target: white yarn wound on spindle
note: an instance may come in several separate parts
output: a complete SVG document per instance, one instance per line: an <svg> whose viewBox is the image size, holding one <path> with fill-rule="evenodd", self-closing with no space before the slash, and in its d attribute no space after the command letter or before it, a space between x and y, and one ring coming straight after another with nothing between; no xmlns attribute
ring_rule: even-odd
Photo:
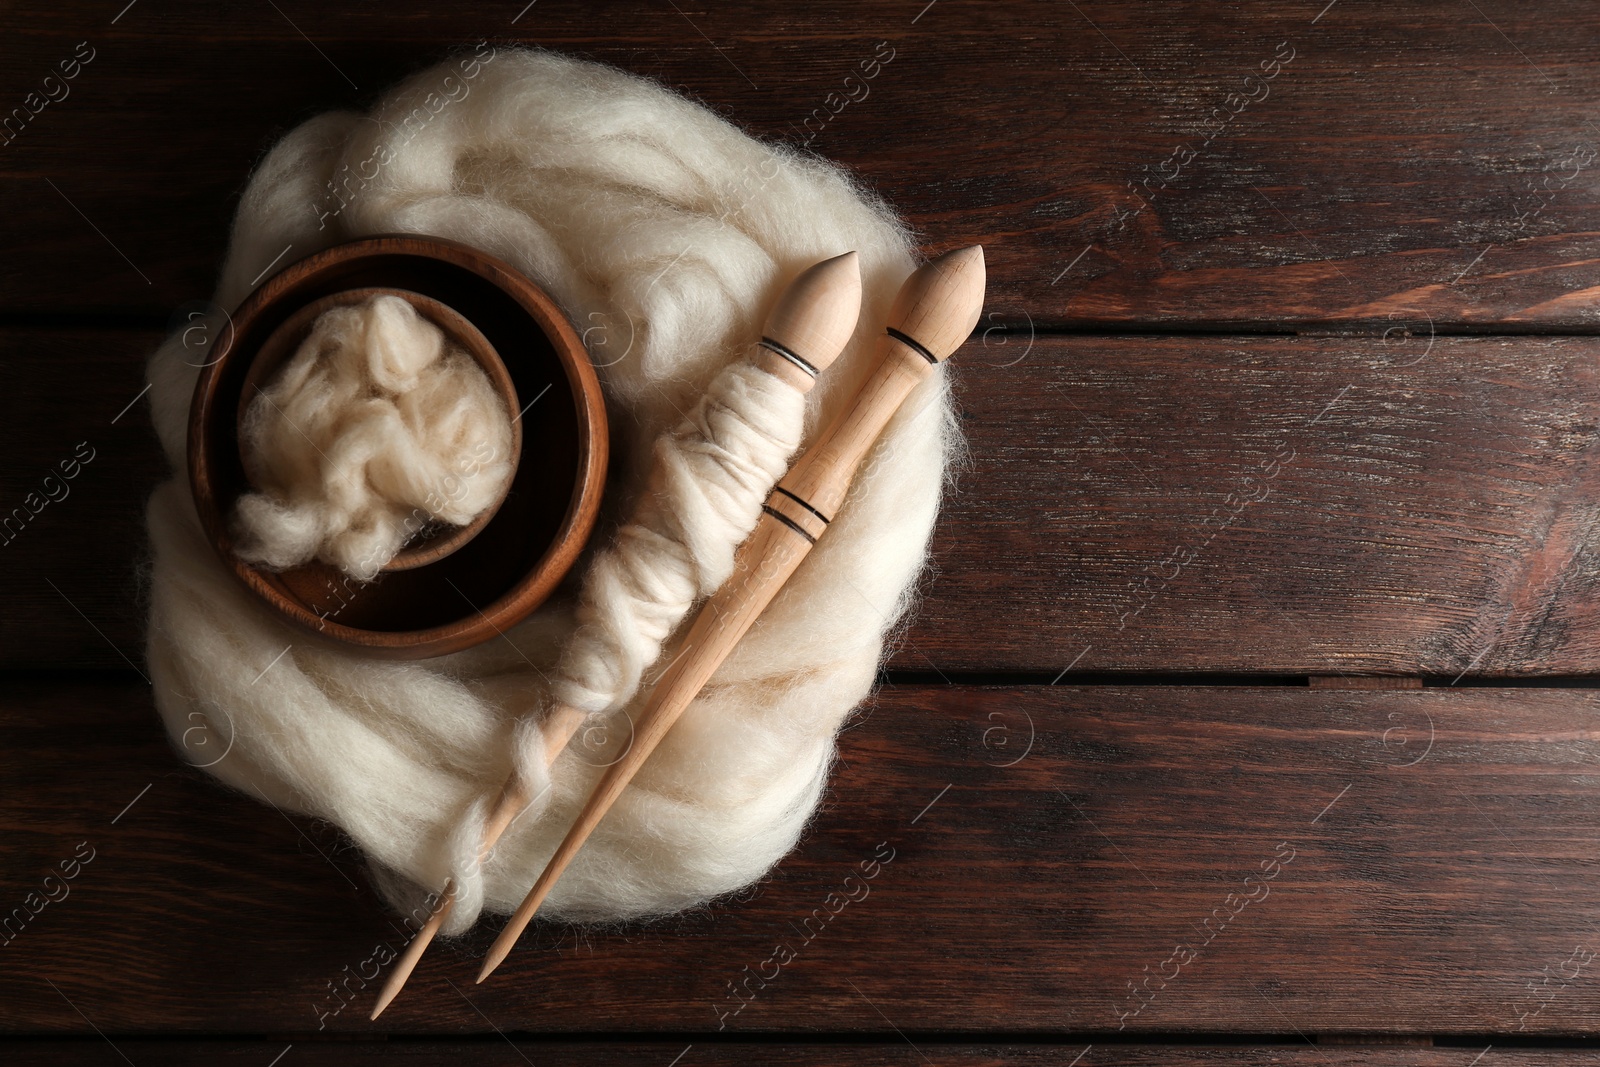
<svg viewBox="0 0 1600 1067"><path fill-rule="evenodd" d="M830 164L749 138L713 113L654 83L604 66L544 52L482 49L418 74L383 98L372 115L324 114L291 131L262 161L243 196L216 303L232 309L287 245L295 258L357 236L405 231L452 238L506 259L551 292L585 337L613 412L612 487L594 544L603 560L623 517L701 515L694 493L712 493L699 456L684 457L679 476L649 486L657 439L685 422L724 369L745 358L783 284L815 261L858 249L865 285L861 327L803 404L807 435L840 411L864 379L893 295L914 264L908 235L890 212ZM148 521L154 554L148 652L158 709L184 755L222 780L276 805L337 823L366 854L389 901L411 915L452 877L459 893L445 933L465 930L483 908L514 910L626 734L616 729L599 749L575 741L545 775L539 733L522 718L550 705L552 675L603 692L628 693L655 637L641 614L610 666L559 668L563 648L581 649L573 599L553 599L501 639L431 662L389 663L309 638L276 620L233 579L202 536L184 478L174 477L151 496ZM957 444L943 370L914 392L871 452L828 532L659 747L556 886L541 912L574 919L616 919L676 911L752 883L794 846L824 787L838 729L871 687L886 635L904 611L925 555L950 450ZM174 468L181 471L189 400L204 353L184 347L195 330L172 336L150 362L154 422ZM720 580L729 558L719 537L688 535L690 563L618 569L616 584L667 582L665 619ZM538 797L480 868L475 859L486 809L515 760ZM626 618L595 565L590 621ZM615 721L625 727L644 694L625 700ZM670 635L659 663L676 653Z"/></svg>
<svg viewBox="0 0 1600 1067"><path fill-rule="evenodd" d="M805 399L794 387L746 361L725 367L713 380L691 418L656 441L654 467L637 512L618 532L614 546L596 556L585 576L578 609L579 629L565 649L551 687L556 702L592 714L604 713L636 694L643 674L696 600L716 590L732 575L735 548L753 531L763 504L800 442Z"/></svg>
<svg viewBox="0 0 1600 1067"><path fill-rule="evenodd" d="M322 311L294 355L249 404L240 431L242 460L256 491L240 497L232 525L237 553L248 561L282 569L320 559L363 581L371 580L419 530L436 523L463 527L502 497L513 473L511 414L481 367L402 297L382 293L357 304Z"/></svg>

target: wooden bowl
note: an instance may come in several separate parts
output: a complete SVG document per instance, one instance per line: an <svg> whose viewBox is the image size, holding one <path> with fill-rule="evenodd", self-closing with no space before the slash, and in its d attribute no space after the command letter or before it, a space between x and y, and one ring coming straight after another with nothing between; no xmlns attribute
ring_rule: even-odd
<svg viewBox="0 0 1600 1067"><path fill-rule="evenodd" d="M338 292L301 307L268 336L251 362L240 396L236 424L243 425L246 413L258 394L296 353L309 334L316 319L329 309L361 304L379 295L392 295L408 301L421 316L440 328L449 342L464 350L486 374L511 419L512 447L511 461L514 469L521 455L521 420L516 417L520 409L514 383L499 356L483 334L465 318L438 301L418 293L387 287L371 287ZM471 522L461 526L434 523L423 527L380 571L409 570L435 562L461 548L486 527L504 500L503 494ZM247 478L257 488L251 476L249 460L241 454Z"/></svg>
<svg viewBox="0 0 1600 1067"><path fill-rule="evenodd" d="M455 241L395 234L335 246L291 264L258 287L236 310L231 344L202 368L191 406L188 451L190 481L200 522L226 566L253 594L300 630L386 658L422 658L445 654L494 638L539 607L571 568L595 524L609 451L600 387L578 335L551 299L508 264ZM403 289L435 300L470 321L498 355L522 404L520 456L511 485L499 508L477 534L448 555L410 570L382 572L372 583L361 583L322 563L273 572L236 557L227 523L238 497L249 490L237 443L237 414L252 365L269 337L305 306L339 292L375 287Z"/></svg>

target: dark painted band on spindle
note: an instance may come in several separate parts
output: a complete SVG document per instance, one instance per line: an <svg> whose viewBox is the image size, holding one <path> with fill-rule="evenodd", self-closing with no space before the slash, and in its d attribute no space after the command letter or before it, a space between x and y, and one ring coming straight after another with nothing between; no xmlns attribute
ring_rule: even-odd
<svg viewBox="0 0 1600 1067"><path fill-rule="evenodd" d="M783 524L804 538L811 544L815 544L817 539L792 520L770 507L763 504L762 511L775 518Z"/></svg>
<svg viewBox="0 0 1600 1067"><path fill-rule="evenodd" d="M901 342L920 354L932 365L938 365L940 361L932 352L912 337L892 327L888 327L885 332L891 337Z"/></svg>
<svg viewBox="0 0 1600 1067"><path fill-rule="evenodd" d="M784 346L764 336L758 343L769 350L792 363L813 378L817 377L819 373L818 369L810 363Z"/></svg>
<svg viewBox="0 0 1600 1067"><path fill-rule="evenodd" d="M832 523L830 519L810 504L792 492L781 486L776 486L775 491L782 494L795 502L820 520L825 524Z"/></svg>

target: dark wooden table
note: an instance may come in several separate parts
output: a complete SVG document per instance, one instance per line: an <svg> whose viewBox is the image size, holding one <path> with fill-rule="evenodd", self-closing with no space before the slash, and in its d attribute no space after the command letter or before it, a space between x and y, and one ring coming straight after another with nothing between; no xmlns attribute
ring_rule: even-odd
<svg viewBox="0 0 1600 1067"><path fill-rule="evenodd" d="M0 543L0 916L24 916L0 935L0 1059L7 1063L546 1064L1358 1064L1442 1067L1600 1063L1600 478L1600 11L1585 3L1314 1L1222 4L849 2L434 5L23 0L0 9L0 109L25 108L0 135L0 514L20 505L63 460L91 455L70 488ZM282 816L189 770L168 747L141 671L143 500L164 469L142 404L143 361L167 325L210 295L243 179L273 139L315 112L363 105L404 73L476 40L547 45L660 78L758 133L841 160L903 211L931 252L982 241L991 267L988 314L957 360L958 397L972 452L940 523L922 612L888 662L879 693L844 735L833 788L799 849L755 890L671 921L599 930L538 924L495 983L471 985L492 928L436 951L380 1026L366 1022L372 957L403 940L335 828ZM805 926L849 871L888 854L867 898ZM844 77L885 42L894 54L864 98L834 112ZM50 73L78 58L69 93L33 111ZM796 954L775 978L749 980L782 942Z"/></svg>

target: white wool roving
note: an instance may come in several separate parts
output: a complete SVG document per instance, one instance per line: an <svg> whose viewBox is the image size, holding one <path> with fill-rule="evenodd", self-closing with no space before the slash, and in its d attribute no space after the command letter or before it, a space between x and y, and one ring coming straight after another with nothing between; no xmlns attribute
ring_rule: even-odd
<svg viewBox="0 0 1600 1067"><path fill-rule="evenodd" d="M371 580L416 532L433 522L465 526L501 498L514 472L512 415L480 366L402 298L384 293L355 305L334 307L320 314L293 357L249 404L240 432L243 463L257 491L238 500L233 525L237 552L248 561L286 569L318 558L361 580Z"/></svg>
<svg viewBox="0 0 1600 1067"><path fill-rule="evenodd" d="M553 295L585 336L614 414L612 517L685 508L702 475L650 487L653 442L692 411L720 370L745 356L782 284L815 261L857 249L865 283L862 326L804 402L807 434L841 410L863 379L895 291L914 265L908 236L889 211L829 164L751 139L714 114L659 85L604 66L543 52L483 48L417 75L389 94L372 115L324 114L291 131L263 160L244 194L216 303L231 309L287 244L299 256L352 237L401 230L462 240L513 263ZM550 705L549 675L578 628L571 600L553 600L500 640L440 659L399 665L312 639L280 623L234 581L206 543L181 476L153 494L148 515L154 558L148 652L158 707L175 742L219 778L274 804L338 823L369 857L384 895L406 912L454 878L458 895L445 933L461 932L484 907L509 913L521 900L599 775L605 757L571 745L544 776L539 734L515 724ZM828 532L653 755L559 882L542 910L569 919L615 919L672 912L752 883L794 846L823 789L839 727L871 687L886 634L902 614L925 555L955 434L942 370L913 394L874 448ZM175 335L152 357L151 394L157 431L179 470L196 363ZM486 809L515 760L538 797L480 868L475 859ZM641 652L622 650L607 669L569 673L596 691L628 692ZM708 556L693 559L695 596L725 565Z"/></svg>

